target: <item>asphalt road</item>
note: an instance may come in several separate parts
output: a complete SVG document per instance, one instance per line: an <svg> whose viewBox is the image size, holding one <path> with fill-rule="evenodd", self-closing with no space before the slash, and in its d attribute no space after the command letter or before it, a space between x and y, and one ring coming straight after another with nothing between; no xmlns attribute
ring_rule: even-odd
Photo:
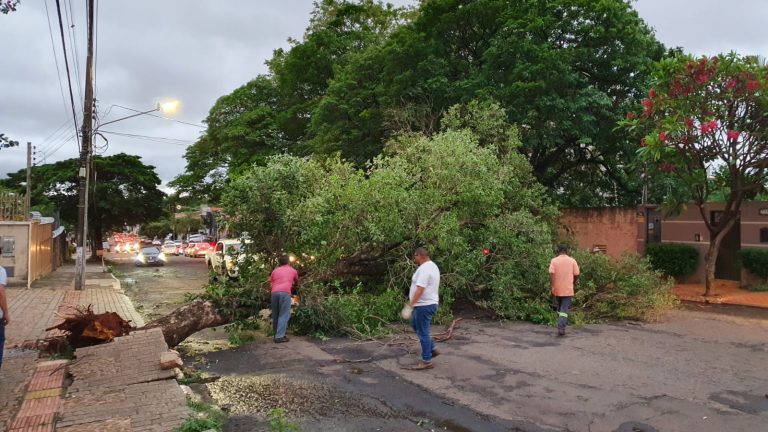
<svg viewBox="0 0 768 432"><path fill-rule="evenodd" d="M265 429L264 408L285 406L289 417L301 425L301 431L497 431L678 432L765 431L768 419L768 309L688 304L656 323L613 323L570 328L568 337L558 338L552 328L525 323L465 320L460 323L453 339L439 345L443 354L435 360L436 368L429 371L405 371L399 367L417 361L418 348L407 327L392 341L360 343L341 338L323 342L294 336L288 344L273 344L265 336L241 347L209 352L186 359L187 364L224 377L216 383L215 401L233 411L226 431L248 431ZM110 256L128 294L150 319L180 306L186 293L199 292L208 279L203 259L173 257L165 268L135 268L129 255ZM337 359L366 360L370 361L339 363Z"/></svg>
<svg viewBox="0 0 768 432"><path fill-rule="evenodd" d="M405 371L399 367L416 361L417 342L404 339L407 331L392 344L358 343L340 339L323 342L294 337L289 343L276 345L262 340L237 349L208 353L198 366L225 377L216 400L236 410L226 431L256 431L264 422L253 406L284 406L305 431L427 430L464 431L546 431L631 432L677 431L681 432L764 431L768 422L768 312L749 310L746 317L709 309L672 311L661 323L621 323L594 325L571 329L567 338L557 338L553 328L525 323L507 323L467 320L461 322L453 339L439 345L443 354L435 360L436 368L429 371ZM324 386L297 398L294 393L284 394L283 388L307 389L308 383ZM365 359L372 356L372 362L338 363L334 359Z"/></svg>
<svg viewBox="0 0 768 432"><path fill-rule="evenodd" d="M126 254L106 253L105 258L117 271L117 275L121 282L122 287L131 299L137 309L148 321L155 318L166 314L183 304L187 294L201 293L208 280L208 272L203 258L194 258L170 256L167 265L160 267L137 267L134 263L134 255Z"/></svg>

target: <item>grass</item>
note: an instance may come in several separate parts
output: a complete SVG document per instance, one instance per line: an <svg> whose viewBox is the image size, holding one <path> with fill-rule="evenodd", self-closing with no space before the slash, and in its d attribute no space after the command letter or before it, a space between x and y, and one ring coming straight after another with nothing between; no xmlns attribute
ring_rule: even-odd
<svg viewBox="0 0 768 432"><path fill-rule="evenodd" d="M187 396L187 405L195 412L195 416L186 420L182 425L175 429L175 432L202 432L210 430L218 431L222 431L227 419L227 415L216 407L202 402L196 401Z"/></svg>

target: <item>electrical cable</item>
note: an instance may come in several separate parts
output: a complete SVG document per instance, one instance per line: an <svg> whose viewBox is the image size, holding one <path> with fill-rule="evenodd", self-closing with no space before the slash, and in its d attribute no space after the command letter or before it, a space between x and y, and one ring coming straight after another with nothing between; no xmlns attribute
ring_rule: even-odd
<svg viewBox="0 0 768 432"><path fill-rule="evenodd" d="M67 108L67 102L64 93L60 70L55 44L53 36L53 32L52 27L50 21L50 16L49 11L47 5L47 0L44 1L47 18L47 22L49 30L49 34L51 42L52 50L54 58L60 90L61 95L65 112L66 114ZM75 124L78 122L75 118Z"/></svg>
<svg viewBox="0 0 768 432"><path fill-rule="evenodd" d="M157 115L149 113L146 113L146 115L167 120L175 122L204 129L207 127L202 125L182 121L167 117ZM137 110L120 105L116 104L112 104L114 106L131 111L139 113L143 111Z"/></svg>
<svg viewBox="0 0 768 432"><path fill-rule="evenodd" d="M70 99L72 110L73 118L75 126L75 135L79 137L77 122L77 117L75 111L75 105L71 81L71 77L66 49L62 19L61 9L60 4L60 0L56 0L58 18L61 38L64 55L65 65L67 76L69 89ZM78 149L80 149L80 145L78 141Z"/></svg>
<svg viewBox="0 0 768 432"><path fill-rule="evenodd" d="M83 94L81 80L81 76L79 64L79 55L75 29L74 13L71 6L71 0L67 0L67 3L64 4L65 16L65 20L68 25L68 36L74 53L73 62L74 67L73 68L76 79L76 84L77 84L80 107L82 109Z"/></svg>
<svg viewBox="0 0 768 432"><path fill-rule="evenodd" d="M101 133L114 135L123 137L143 140L174 145L183 146L187 146L195 142L193 140L189 140L169 138L164 137L150 136L135 134L126 133L109 131L100 131Z"/></svg>

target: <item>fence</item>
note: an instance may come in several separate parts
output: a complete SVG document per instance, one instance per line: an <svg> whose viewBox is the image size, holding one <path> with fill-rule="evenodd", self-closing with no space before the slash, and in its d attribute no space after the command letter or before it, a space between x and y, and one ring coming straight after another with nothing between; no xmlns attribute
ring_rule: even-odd
<svg viewBox="0 0 768 432"><path fill-rule="evenodd" d="M0 191L0 221L22 221L26 220L28 214L28 210L26 207L26 201L24 195L11 192L6 192Z"/></svg>

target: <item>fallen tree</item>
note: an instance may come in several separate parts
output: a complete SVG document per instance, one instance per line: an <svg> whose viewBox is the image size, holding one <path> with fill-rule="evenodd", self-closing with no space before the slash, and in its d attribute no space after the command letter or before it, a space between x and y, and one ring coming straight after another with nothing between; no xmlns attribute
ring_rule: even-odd
<svg viewBox="0 0 768 432"><path fill-rule="evenodd" d="M169 314L152 321L139 329L142 330L158 328L162 330L165 340L170 349L175 347L191 335L203 329L220 326L232 322L234 317L232 315L226 316L220 313L218 308L213 302L206 300L198 299L175 310Z"/></svg>

